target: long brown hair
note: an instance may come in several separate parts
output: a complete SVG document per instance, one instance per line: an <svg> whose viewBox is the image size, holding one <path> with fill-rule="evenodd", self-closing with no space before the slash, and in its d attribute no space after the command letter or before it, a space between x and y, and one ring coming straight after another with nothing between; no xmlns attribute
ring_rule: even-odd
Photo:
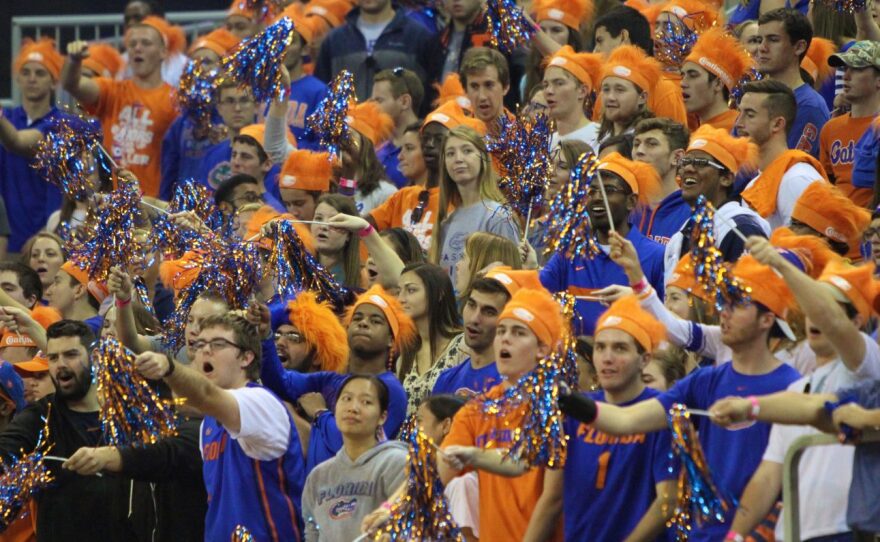
<svg viewBox="0 0 880 542"><path fill-rule="evenodd" d="M651 118L655 116L648 106L648 97L647 94L645 103L641 104L638 111L634 115L627 125L627 129L634 126L643 119ZM607 120L603 109L598 137L599 141L610 135L620 135L618 134L613 134L613 123ZM636 91L640 94L644 92L638 85L627 80L631 84L635 87ZM601 94L601 85L599 91ZM604 101L603 106L604 109Z"/></svg>
<svg viewBox="0 0 880 542"><path fill-rule="evenodd" d="M358 151L352 155L353 163L348 167L343 169L343 175L350 175L357 180L357 190L363 196L367 196L379 187L380 181L384 180L386 173L376 154L376 152L371 140L358 132L360 143ZM354 216L358 216L356 212Z"/></svg>
<svg viewBox="0 0 880 542"><path fill-rule="evenodd" d="M460 139L472 144L480 154L481 165L478 182L481 199L485 201L503 202L504 198L497 185L497 181L483 137L472 128L465 126L458 126L448 132L441 147L442 164L440 173L439 192L439 204L433 228L431 250L429 259L434 263L438 262L443 241L441 228L443 223L446 219L449 206L458 207L462 201L458 187L449 174L445 159L445 152L448 142L453 138Z"/></svg>
<svg viewBox="0 0 880 542"><path fill-rule="evenodd" d="M345 285L351 287L361 287L361 281L360 249L359 240L353 233L349 233L349 237L342 250L342 259ZM339 194L324 193L318 199L317 204L325 203L334 208L337 212L353 216L359 216L354 200L349 197Z"/></svg>
<svg viewBox="0 0 880 542"><path fill-rule="evenodd" d="M469 298L474 281L478 279L478 273L493 262L500 262L514 269L522 269L522 258L516 244L509 239L493 234L485 232L473 232L466 240L464 253L468 259L469 282L460 294L459 300L463 302Z"/></svg>

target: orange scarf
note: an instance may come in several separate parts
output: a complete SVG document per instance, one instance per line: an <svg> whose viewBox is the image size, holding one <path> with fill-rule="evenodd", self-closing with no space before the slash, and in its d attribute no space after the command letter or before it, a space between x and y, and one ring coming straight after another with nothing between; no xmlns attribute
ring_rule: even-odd
<svg viewBox="0 0 880 542"><path fill-rule="evenodd" d="M827 176L821 163L809 154L798 150L788 150L780 155L763 170L756 181L741 193L742 199L762 217L766 218L774 213L777 207L777 197L783 176L790 168L799 163L807 163L816 169L827 182Z"/></svg>

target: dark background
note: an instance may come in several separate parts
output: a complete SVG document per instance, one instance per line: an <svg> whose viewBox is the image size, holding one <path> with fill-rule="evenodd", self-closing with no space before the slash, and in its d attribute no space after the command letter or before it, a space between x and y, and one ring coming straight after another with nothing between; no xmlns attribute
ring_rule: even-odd
<svg viewBox="0 0 880 542"><path fill-rule="evenodd" d="M0 81L0 97L10 96L11 82L11 19L15 16L37 16L52 15L62 19L65 14L122 13L128 0L0 0L0 74L4 74ZM157 3L166 11L183 11L216 10L228 8L231 2L227 0L158 0ZM66 44L66 40L62 37L61 50L63 54Z"/></svg>

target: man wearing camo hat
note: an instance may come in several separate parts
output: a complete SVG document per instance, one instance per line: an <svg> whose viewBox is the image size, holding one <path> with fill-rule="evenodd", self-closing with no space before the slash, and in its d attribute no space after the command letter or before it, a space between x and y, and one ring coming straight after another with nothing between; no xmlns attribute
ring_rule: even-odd
<svg viewBox="0 0 880 542"><path fill-rule="evenodd" d="M870 179L858 174L859 168L853 168L860 138L869 130L880 108L880 43L866 40L857 42L845 52L832 55L828 60L829 65L843 70L843 88L842 97L850 108L849 112L831 119L823 128L820 135L820 159L829 177L845 195L862 207L869 206L873 197L874 167L870 171ZM865 137L873 143L874 137Z"/></svg>

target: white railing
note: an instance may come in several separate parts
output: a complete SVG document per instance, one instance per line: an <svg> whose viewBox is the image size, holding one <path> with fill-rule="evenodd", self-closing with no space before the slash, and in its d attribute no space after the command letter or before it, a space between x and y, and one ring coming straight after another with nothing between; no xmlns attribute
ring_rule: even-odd
<svg viewBox="0 0 880 542"><path fill-rule="evenodd" d="M44 36L53 37L63 53L67 41L80 40L108 42L117 45L121 44L123 29L123 18L121 14L110 14L41 16L18 16L12 18L11 39L11 58L16 58L21 48L22 41L25 37L38 38ZM190 44L197 35L212 29L225 19L227 11L170 12L166 14L167 20L184 28ZM0 99L0 104L7 106L18 102L19 91L13 80L12 96Z"/></svg>

